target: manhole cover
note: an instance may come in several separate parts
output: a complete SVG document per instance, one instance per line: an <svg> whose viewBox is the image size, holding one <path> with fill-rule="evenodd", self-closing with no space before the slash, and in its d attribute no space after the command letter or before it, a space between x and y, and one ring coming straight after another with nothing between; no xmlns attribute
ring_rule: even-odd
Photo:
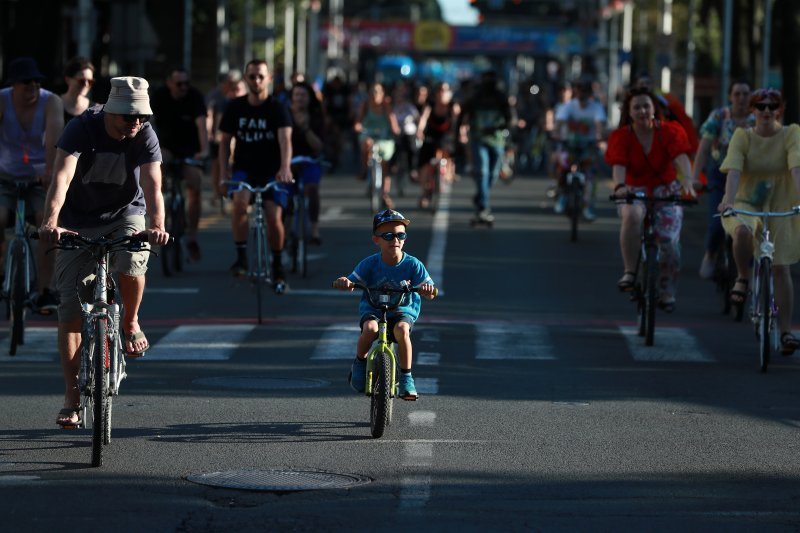
<svg viewBox="0 0 800 533"><path fill-rule="evenodd" d="M213 377L211 378L200 378L193 381L193 384L213 387L233 389L262 390L305 389L318 388L330 385L330 382L322 380L310 379L271 378L265 377Z"/></svg>
<svg viewBox="0 0 800 533"><path fill-rule="evenodd" d="M343 489L370 482L371 478L350 474L340 474L321 471L267 470L243 469L221 472L216 472L201 474L191 474L185 479L199 484L217 487L256 491L288 492L325 489Z"/></svg>

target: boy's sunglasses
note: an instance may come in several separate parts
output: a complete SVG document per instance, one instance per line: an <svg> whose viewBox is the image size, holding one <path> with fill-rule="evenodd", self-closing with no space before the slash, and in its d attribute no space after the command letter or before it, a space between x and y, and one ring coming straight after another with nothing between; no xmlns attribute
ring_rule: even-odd
<svg viewBox="0 0 800 533"><path fill-rule="evenodd" d="M143 124L149 121L151 115L136 115L130 114L132 115L124 114L126 115L121 115L123 119L126 123L134 124L137 120Z"/></svg>
<svg viewBox="0 0 800 533"><path fill-rule="evenodd" d="M780 104L778 103L756 103L752 105L758 110L761 111L768 109L772 111L776 111L780 108Z"/></svg>
<svg viewBox="0 0 800 533"><path fill-rule="evenodd" d="M401 241L406 240L407 236L407 232L396 232L398 233L390 232L385 232L378 235L383 239L390 242L396 238Z"/></svg>

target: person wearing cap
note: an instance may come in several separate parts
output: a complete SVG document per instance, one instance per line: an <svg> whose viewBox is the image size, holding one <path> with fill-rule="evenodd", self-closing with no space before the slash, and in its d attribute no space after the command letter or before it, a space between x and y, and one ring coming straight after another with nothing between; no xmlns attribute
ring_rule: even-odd
<svg viewBox="0 0 800 533"><path fill-rule="evenodd" d="M145 79L136 77L119 77L111 79L111 91L105 106L95 106L69 123L58 142L53 177L45 202L45 216L38 233L44 241L53 245L65 234L102 235L110 236L146 234L150 245L165 246L170 238L164 227L164 203L161 191L161 153L157 136L148 121L152 113ZM94 264L84 251L59 250L56 261L56 278L61 297L58 313L58 342L65 385L64 409L58 414L57 423L63 426L74 426L80 421L77 381L82 314L75 283L90 273ZM149 253L118 251L112 259L112 269L117 272L124 313L121 324L128 356L140 357L150 346L140 326L138 314L143 296ZM149 228L145 216L149 217Z"/></svg>
<svg viewBox="0 0 800 533"><path fill-rule="evenodd" d="M334 281L334 288L353 291L355 282L371 287L384 287L401 288L406 284L419 288L419 293L406 294L397 309L388 314L388 327L398 346L401 373L399 382L400 388L400 397L406 400L416 400L418 396L411 371L412 359L411 329L419 316L422 297L433 299L435 292L434 282L423 263L418 259L404 252L403 248L408 235L406 230L411 221L395 210L388 209L374 215L372 241L381 251L362 260L348 276L340 277ZM359 304L361 334L357 342L356 357L351 367L350 385L358 392L364 392L366 381L366 357L373 342L377 339L380 310L375 308L364 293Z"/></svg>
<svg viewBox="0 0 800 533"><path fill-rule="evenodd" d="M27 57L21 57L9 62L5 82L10 86L0 90L0 244L7 226L14 224L11 215L16 206L16 193L14 182L20 180L38 181L43 187L27 190L27 204L39 224L42 220L45 190L50 181L56 152L55 146L64 124L62 100L56 94L41 88L42 75L34 59ZM54 256L46 253L46 247L38 246L37 251L38 283L38 296L33 299L33 309L43 314L53 314L59 305L57 297L50 289L53 274Z"/></svg>
<svg viewBox="0 0 800 533"><path fill-rule="evenodd" d="M246 64L245 77L249 93L230 102L223 115L219 128L222 133L218 158L222 164L230 161L232 139L236 140L232 166L225 164L218 183L221 193L228 193L228 188L224 181L243 181L257 188L271 182L276 182L280 185L265 193L265 216L267 224L269 245L272 253L272 272L273 288L276 294L282 294L287 287L282 261L285 236L282 214L288 203L288 186L294 181L290 167L292 155L292 120L288 106L277 101L269 92L270 74L266 60L255 59ZM238 277L246 274L248 270L247 251L248 222L247 211L252 194L247 190L233 191L232 231L237 257L230 269L231 274Z"/></svg>
<svg viewBox="0 0 800 533"><path fill-rule="evenodd" d="M181 68L174 68L170 72L165 85L153 92L152 105L154 112L154 126L157 132L165 161L188 158L202 161L209 156L209 142L206 122L207 112L203 95L199 90L191 86L187 71ZM183 179L186 186L187 217L186 247L191 261L198 261L202 258L197 238L198 227L201 214L201 199L202 169L192 165L182 165Z"/></svg>

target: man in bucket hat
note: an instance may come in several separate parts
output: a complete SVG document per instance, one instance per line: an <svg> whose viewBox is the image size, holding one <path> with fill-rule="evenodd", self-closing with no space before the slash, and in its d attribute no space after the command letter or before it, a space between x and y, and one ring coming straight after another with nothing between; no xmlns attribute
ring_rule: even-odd
<svg viewBox="0 0 800 533"><path fill-rule="evenodd" d="M38 224L42 221L45 191L50 181L56 150L56 142L63 129L63 105L61 99L53 93L41 88L42 75L34 59L29 57L19 57L8 64L5 80L8 87L0 89L0 244L6 228L14 223L11 216L16 206L15 181L35 181L43 185L25 191L28 210L34 214ZM50 314L56 311L58 303L56 296L50 290L54 260L53 254L47 254L44 246L37 247L38 284L38 296L32 299L33 309L43 314Z"/></svg>
<svg viewBox="0 0 800 533"><path fill-rule="evenodd" d="M114 235L146 233L150 245L165 246L169 237L164 228L164 206L161 191L161 154L158 139L148 121L152 113L145 78L119 77L111 79L111 91L106 105L93 107L69 123L58 142L54 177L46 197L44 221L39 231L44 240L54 244L63 234ZM57 423L68 428L80 423L79 394L77 383L81 334L81 310L74 281L90 272L93 263L86 260L85 252L60 250L56 260L56 277L61 295L59 310L59 346L65 385L64 409L59 412ZM124 311L121 325L124 334L127 355L141 357L150 346L139 325L138 313L144 290L148 253L143 252L117 252L111 266L119 275L119 285ZM149 218L150 227L146 229L145 213Z"/></svg>

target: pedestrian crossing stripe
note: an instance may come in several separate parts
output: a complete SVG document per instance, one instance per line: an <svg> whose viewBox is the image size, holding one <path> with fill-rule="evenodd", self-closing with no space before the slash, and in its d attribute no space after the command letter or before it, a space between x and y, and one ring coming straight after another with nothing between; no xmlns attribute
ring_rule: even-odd
<svg viewBox="0 0 800 533"><path fill-rule="evenodd" d="M224 325L182 325L173 329L148 350L146 357L143 361L217 360L228 360L256 326L251 324L226 324Z"/></svg>
<svg viewBox="0 0 800 533"><path fill-rule="evenodd" d="M556 359L548 330L544 325L532 325L520 326L512 324L498 323L476 324L476 358L484 360L552 360Z"/></svg>
<svg viewBox="0 0 800 533"><path fill-rule="evenodd" d="M714 362L714 358L706 354L698 345L694 337L685 328L667 327L659 327L655 329L654 346L645 346L643 337L638 335L638 327L619 327L620 331L624 336L633 359L640 362L699 362L703 363Z"/></svg>

